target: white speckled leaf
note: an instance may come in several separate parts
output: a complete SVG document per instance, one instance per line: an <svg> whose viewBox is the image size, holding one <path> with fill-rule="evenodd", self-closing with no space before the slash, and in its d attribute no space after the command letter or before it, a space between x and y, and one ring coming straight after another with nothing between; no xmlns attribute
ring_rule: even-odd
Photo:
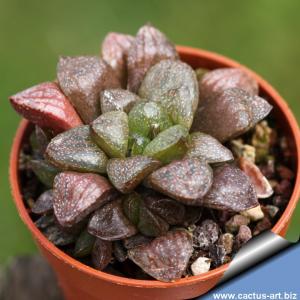
<svg viewBox="0 0 300 300"><path fill-rule="evenodd" d="M137 231L134 225L128 220L123 212L122 206L121 199L117 199L108 203L99 209L95 212L90 220L88 225L88 229L89 233L101 239L110 241L119 240L135 235Z"/></svg>
<svg viewBox="0 0 300 300"><path fill-rule="evenodd" d="M128 253L129 258L139 266L148 274L158 280L166 282L171 282L181 278L186 268L193 251L192 238L188 232L184 230L178 230L174 231L170 231L166 234L153 240L152 242L137 247L129 250Z"/></svg>
<svg viewBox="0 0 300 300"><path fill-rule="evenodd" d="M100 114L100 104L99 100L101 91L108 88L120 88L120 83L113 69L105 62L97 56L77 56L75 57L60 57L57 67L57 77L59 84L65 95L67 95L78 113L84 122L87 124L97 118Z"/></svg>
<svg viewBox="0 0 300 300"><path fill-rule="evenodd" d="M238 88L242 89L246 91L252 95L258 95L258 85L255 79L251 75L247 73L243 70L238 68L220 68L211 71L204 74L200 82L199 86L200 98L202 99L206 99L229 88Z"/></svg>
<svg viewBox="0 0 300 300"><path fill-rule="evenodd" d="M195 72L190 66L180 61L163 60L152 67L147 73L143 81L139 90L139 95L143 98L160 103L170 115L175 124L179 124L185 127L189 130L192 124L194 115L197 109L199 97L198 84Z"/></svg>
<svg viewBox="0 0 300 300"><path fill-rule="evenodd" d="M186 157L195 157L208 162L209 163L219 163L231 161L234 159L233 155L230 150L225 147L217 140L213 137L204 133L198 132L190 134L189 138L188 149L186 153Z"/></svg>
<svg viewBox="0 0 300 300"><path fill-rule="evenodd" d="M128 193L135 189L139 183L152 172L160 166L160 162L156 160L149 157L143 156L137 155L139 156L130 157L122 159L109 159L107 166L107 173L111 182L117 189L123 193Z"/></svg>
<svg viewBox="0 0 300 300"><path fill-rule="evenodd" d="M233 165L226 164L219 167L214 170L214 178L212 186L209 191L201 201L203 206L221 210L226 210L240 212L259 205L258 204L256 193L254 188L247 175L243 172L237 167Z"/></svg>
<svg viewBox="0 0 300 300"><path fill-rule="evenodd" d="M70 227L82 220L90 213L112 199L117 194L106 178L96 174L87 173L63 172L56 176L54 182L53 201L54 213L59 223L65 227Z"/></svg>
<svg viewBox="0 0 300 300"><path fill-rule="evenodd" d="M131 48L129 49L127 62L128 70L128 89L134 92L137 92L143 79L149 68L160 61L164 59L177 59L178 57L175 47L166 37L164 34L154 27L150 25L146 25L141 27L138 32Z"/></svg>
<svg viewBox="0 0 300 300"><path fill-rule="evenodd" d="M50 163L59 168L65 170L72 170L82 172L87 172L106 173L106 168L107 158L105 154L96 144L91 138L89 126L85 125L70 130L60 134L53 138L46 149L45 156Z"/></svg>
<svg viewBox="0 0 300 300"><path fill-rule="evenodd" d="M132 45L134 41L134 37L130 35L123 34L121 33L111 32L106 35L103 41L102 46L102 56L105 61L110 65L115 72L119 80L123 84L121 85L125 87L127 83L127 59L128 51Z"/></svg>
<svg viewBox="0 0 300 300"><path fill-rule="evenodd" d="M134 105L136 103L140 100L139 96L127 90L119 89L107 89L107 90L102 91L100 96L101 112L104 113L111 111L123 111L127 113L129 113L131 109Z"/></svg>
<svg viewBox="0 0 300 300"><path fill-rule="evenodd" d="M110 157L125 157L127 152L129 132L128 122L128 118L126 112L116 111L112 111L103 114L91 123L91 134L94 140L103 151Z"/></svg>
<svg viewBox="0 0 300 300"><path fill-rule="evenodd" d="M188 205L196 205L201 204L201 200L199 198L203 197L208 191L212 183L212 171L208 164L195 158L186 158L186 159L175 161L153 172L147 179L147 181L153 189L171 197Z"/></svg>

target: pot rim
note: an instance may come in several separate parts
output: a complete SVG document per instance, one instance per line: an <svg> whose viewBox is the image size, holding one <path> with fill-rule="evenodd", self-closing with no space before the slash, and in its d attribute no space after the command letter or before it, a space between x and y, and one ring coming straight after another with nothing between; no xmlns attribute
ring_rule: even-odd
<svg viewBox="0 0 300 300"><path fill-rule="evenodd" d="M18 171L18 157L24 134L30 122L23 118L18 128L13 143L10 158L9 175L12 195L20 216L35 238L40 244L62 262L79 271L86 273L86 275L117 284L135 287L150 288L171 288L191 285L219 277L225 272L229 264L222 265L222 266L203 274L180 279L174 282L168 283L155 280L140 280L116 276L97 270L82 263L68 255L58 248L47 239L35 225L30 216L24 204L19 184ZM296 148L296 168L297 172L293 192L286 208L280 218L272 229L274 233L279 234L289 222L298 200L300 193L300 131L296 120L287 104L272 86L253 71L233 60L216 53L200 49L183 46L176 46L179 54L185 56L198 56L204 59L229 67L238 67L243 69L254 77L258 82L260 89L264 90L273 100L285 117L289 125Z"/></svg>

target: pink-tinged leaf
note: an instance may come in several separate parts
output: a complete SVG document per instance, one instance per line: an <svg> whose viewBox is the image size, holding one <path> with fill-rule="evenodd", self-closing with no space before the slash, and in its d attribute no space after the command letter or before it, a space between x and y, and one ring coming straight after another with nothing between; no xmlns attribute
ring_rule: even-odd
<svg viewBox="0 0 300 300"><path fill-rule="evenodd" d="M16 94L10 97L10 101L15 110L25 118L41 127L45 127L51 129L56 133L58 133L83 124L78 115L66 96L62 92L55 82L45 82L32 87Z"/></svg>
<svg viewBox="0 0 300 300"><path fill-rule="evenodd" d="M82 220L92 212L109 201L116 196L116 192L107 179L99 175L90 173L62 172L55 177L54 184L54 213L59 223L64 227L71 227Z"/></svg>
<svg viewBox="0 0 300 300"><path fill-rule="evenodd" d="M208 191L212 183L212 171L208 164L195 158L188 158L181 160L175 161L153 172L147 179L147 181L152 188L168 196L188 205L196 205L201 204L201 200L199 201Z"/></svg>
<svg viewBox="0 0 300 300"><path fill-rule="evenodd" d="M123 34L114 32L109 32L106 36L102 44L102 56L105 61L110 65L117 75L123 87L126 87L127 81L127 57L129 48L131 47L134 41L134 37L130 35Z"/></svg>
<svg viewBox="0 0 300 300"><path fill-rule="evenodd" d="M211 71L204 74L200 81L199 87L200 97L202 99L206 99L229 88L238 88L242 89L246 91L252 95L258 95L258 85L255 79L249 74L243 70L238 68L220 68Z"/></svg>
<svg viewBox="0 0 300 300"><path fill-rule="evenodd" d="M86 124L90 123L100 115L100 91L110 88L120 88L120 83L115 73L108 64L98 57L94 56L78 56L76 57L60 57L57 68L57 78L60 86L63 91L69 98L78 113Z"/></svg>
<svg viewBox="0 0 300 300"><path fill-rule="evenodd" d="M272 187L267 179L262 173L258 167L252 162L246 158L242 157L238 159L238 161L240 169L248 176L254 187L258 198L266 198L270 197L273 193L273 191Z"/></svg>
<svg viewBox="0 0 300 300"><path fill-rule="evenodd" d="M138 232L132 223L128 220L124 214L122 207L121 199L117 199L108 203L96 211L93 215L89 222L88 229L89 233L101 239L111 241L123 239L134 235Z"/></svg>
<svg viewBox="0 0 300 300"><path fill-rule="evenodd" d="M247 175L238 168L233 165L226 164L219 167L214 170L214 178L213 183L211 188L204 198L200 200L200 204L207 207L222 210L226 210L240 212L249 209L258 205L256 193L254 188L250 180Z"/></svg>
<svg viewBox="0 0 300 300"><path fill-rule="evenodd" d="M130 249L128 253L129 258L140 267L148 274L158 280L166 282L171 282L181 278L187 267L188 263L193 251L193 243L191 235L186 230L177 230L173 231L170 231L166 234L155 239L149 243Z"/></svg>
<svg viewBox="0 0 300 300"><path fill-rule="evenodd" d="M104 241L100 239L96 239L96 240L93 247L92 254L92 260L94 267L98 270L103 270L110 262L112 258L112 243L108 241Z"/></svg>
<svg viewBox="0 0 300 300"><path fill-rule="evenodd" d="M157 29L150 25L146 25L140 28L133 43L131 48L129 49L127 62L128 70L128 88L130 91L137 92L143 79L149 68L157 63L162 60L167 59L178 59L178 55L176 51L175 46L168 40L164 34Z"/></svg>
<svg viewBox="0 0 300 300"><path fill-rule="evenodd" d="M253 127L270 113L272 106L264 99L260 97L251 95L242 89L236 88L230 88L212 97L201 102L200 103L193 122L192 130L206 133L213 136L220 141L224 142L230 139L238 136L244 133Z"/></svg>

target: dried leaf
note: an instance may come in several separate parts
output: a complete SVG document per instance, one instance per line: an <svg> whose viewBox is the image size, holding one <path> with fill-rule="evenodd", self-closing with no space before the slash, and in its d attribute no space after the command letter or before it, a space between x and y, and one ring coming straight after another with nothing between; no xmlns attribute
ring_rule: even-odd
<svg viewBox="0 0 300 300"><path fill-rule="evenodd" d="M95 56L77 56L75 57L60 57L57 68L57 77L59 84L65 95L67 95L78 113L86 124L90 123L100 115L100 104L99 100L101 91L110 88L120 88L120 83L115 73L111 67L101 59Z"/></svg>
<svg viewBox="0 0 300 300"><path fill-rule="evenodd" d="M257 197L254 188L249 179L240 169L232 165L226 164L219 167L214 170L214 178L212 186L210 190L200 202L204 206L221 210L226 210L239 212L244 210L249 209L258 205Z"/></svg>
<svg viewBox="0 0 300 300"><path fill-rule="evenodd" d="M212 169L204 162L202 162L195 158L187 158L179 161L175 161L153 172L147 179L152 188L168 196L188 205L196 205L201 204L201 199L208 191L212 183Z"/></svg>
<svg viewBox="0 0 300 300"><path fill-rule="evenodd" d="M76 127L82 124L81 120L66 96L60 90L56 83L50 82L45 82L25 90L15 95L10 97L11 104L18 113L31 122L41 127L45 127L50 129L57 133Z"/></svg>
<svg viewBox="0 0 300 300"><path fill-rule="evenodd" d="M190 66L180 61L164 60L152 67L145 76L139 91L139 95L143 98L157 102L169 113L174 124L179 124L185 127L189 130L192 124L194 115L197 109L199 96L198 91L198 84L195 72Z"/></svg>
<svg viewBox="0 0 300 300"><path fill-rule="evenodd" d="M118 240L126 238L136 234L137 230L126 217L123 212L121 198L108 203L96 211L93 215L89 222L88 229L89 233L99 238L110 241Z"/></svg>
<svg viewBox="0 0 300 300"><path fill-rule="evenodd" d="M128 89L134 92L137 92L143 79L149 68L157 63L162 60L167 59L177 59L178 57L175 47L166 37L162 32L150 25L146 25L140 28L132 45L128 52L127 64L128 68Z"/></svg>
<svg viewBox="0 0 300 300"><path fill-rule="evenodd" d="M123 33L109 32L106 36L102 44L102 56L105 61L110 65L115 72L119 80L122 84L125 88L127 81L127 57L129 49L132 45L134 41L134 37L130 35L122 34Z"/></svg>
<svg viewBox="0 0 300 300"><path fill-rule="evenodd" d="M128 253L129 258L144 270L145 272L158 280L166 282L171 282L181 278L187 266L193 251L192 242L192 238L188 232L184 230L178 230L174 231L169 231L166 235L158 237L151 242L129 250Z"/></svg>
<svg viewBox="0 0 300 300"><path fill-rule="evenodd" d="M59 168L65 170L70 170L82 172L87 172L106 173L106 168L107 158L105 154L96 144L91 138L90 133L89 126L85 125L70 130L60 134L51 140L46 150L45 156L48 161Z"/></svg>
<svg viewBox="0 0 300 300"><path fill-rule="evenodd" d="M91 134L93 139L102 150L110 157L125 157L127 152L129 132L128 121L127 113L118 111L114 111L112 112L108 112L103 114L93 121L91 125Z"/></svg>
<svg viewBox="0 0 300 300"><path fill-rule="evenodd" d="M117 189L123 193L128 193L134 190L143 179L160 166L160 162L154 159L144 156L135 156L122 159L117 158L109 160L107 166L107 171L109 178L112 183Z"/></svg>
<svg viewBox="0 0 300 300"><path fill-rule="evenodd" d="M243 157L241 157L238 161L239 166L242 171L248 176L255 189L258 198L262 198L262 199L270 197L273 193L273 191L272 187L266 177L265 177L257 166L249 160Z"/></svg>
<svg viewBox="0 0 300 300"><path fill-rule="evenodd" d="M54 186L54 212L60 224L65 227L70 227L84 219L89 214L93 211L106 203L116 196L116 192L106 178L96 174L88 173L62 172L55 177Z"/></svg>

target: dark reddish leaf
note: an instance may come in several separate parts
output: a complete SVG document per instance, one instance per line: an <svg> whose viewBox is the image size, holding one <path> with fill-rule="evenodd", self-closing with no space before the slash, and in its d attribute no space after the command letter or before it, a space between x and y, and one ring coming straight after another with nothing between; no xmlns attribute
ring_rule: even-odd
<svg viewBox="0 0 300 300"><path fill-rule="evenodd" d="M120 89L108 89L101 92L100 100L101 108L101 112L104 113L111 111L123 111L127 113L129 113L135 103L137 103L140 99L136 94L129 92L131 91Z"/></svg>
<svg viewBox="0 0 300 300"><path fill-rule="evenodd" d="M51 212L53 209L53 190L51 189L52 190L48 190L42 193L35 202L32 208L31 209L32 212L36 214L45 214Z"/></svg>
<svg viewBox="0 0 300 300"><path fill-rule="evenodd" d="M162 218L166 221L171 225L175 225L182 224L185 218L185 206L178 202L172 199L166 198L161 195L157 196L158 197L152 196L144 197L144 200L147 207L156 215Z"/></svg>
<svg viewBox="0 0 300 300"><path fill-rule="evenodd" d="M262 219L262 220L257 223L253 230L253 235L255 236L259 234L264 231L268 230L272 228L272 224L268 216L267 216Z"/></svg>
<svg viewBox="0 0 300 300"><path fill-rule="evenodd" d="M45 127L51 129L57 133L81 125L82 123L78 115L66 96L60 90L56 83L52 82L45 82L25 90L15 95L10 97L10 102L16 111L31 122L41 127Z"/></svg>
<svg viewBox="0 0 300 300"><path fill-rule="evenodd" d="M54 186L54 212L60 224L65 227L70 227L84 219L90 213L112 199L116 195L115 191L107 179L99 175L90 173L63 172L55 177Z"/></svg>
<svg viewBox="0 0 300 300"><path fill-rule="evenodd" d="M130 237L123 240L123 244L126 249L128 250L134 248L138 246L149 243L151 240L152 242L152 238L145 236L139 233L135 235Z"/></svg>
<svg viewBox="0 0 300 300"><path fill-rule="evenodd" d="M220 68L211 71L204 74L199 83L199 90L201 99L206 99L229 88L239 88L244 90L253 95L258 95L258 85L256 81L250 74L243 70L239 68Z"/></svg>
<svg viewBox="0 0 300 300"><path fill-rule="evenodd" d="M149 68L157 63L162 60L167 59L177 59L178 55L174 45L170 43L164 34L157 29L150 25L146 25L140 28L134 41L131 48L129 49L128 54L127 64L128 68L128 89L134 92L137 92L143 79Z"/></svg>
<svg viewBox="0 0 300 300"><path fill-rule="evenodd" d="M108 241L105 241L100 239L96 239L96 240L93 247L92 254L92 261L95 268L99 270L103 270L110 262L112 258L112 243Z"/></svg>
<svg viewBox="0 0 300 300"><path fill-rule="evenodd" d="M51 140L46 150L45 156L48 161L59 168L65 170L70 170L82 172L87 172L106 173L106 169L107 157L104 152L100 149L92 139L90 135L90 130L88 125L84 125L70 130L60 134Z"/></svg>
<svg viewBox="0 0 300 300"><path fill-rule="evenodd" d="M142 201L141 197L138 193L134 192L133 193L126 195L123 200L122 205L124 212L128 219L135 225L137 225L139 221L140 206L141 206Z"/></svg>
<svg viewBox="0 0 300 300"><path fill-rule="evenodd" d="M200 132L194 132L189 136L188 141L188 149L186 153L186 157L195 157L201 160L207 161L207 163L219 163L231 161L234 159L233 155L229 149L224 146L217 140L211 136Z"/></svg>
<svg viewBox="0 0 300 300"><path fill-rule="evenodd" d="M124 262L127 258L127 251L124 247L121 241L114 241L113 244L113 253L115 258L120 262Z"/></svg>
<svg viewBox="0 0 300 300"><path fill-rule="evenodd" d="M143 234L147 236L154 237L159 236L164 234L168 231L169 227L169 225L165 220L158 216L154 214L148 209L144 203L142 203L139 210L139 221L137 226L139 231Z"/></svg>
<svg viewBox="0 0 300 300"><path fill-rule="evenodd" d="M197 109L199 97L198 90L198 84L195 72L190 66L180 61L164 60L152 67L147 73L143 81L138 94L143 98L159 103L171 117L174 124L178 124L183 126L189 130L192 124L194 115Z"/></svg>
<svg viewBox="0 0 300 300"><path fill-rule="evenodd" d="M57 78L60 86L63 91L69 98L72 103L84 122L87 124L97 118L100 114L100 104L99 100L101 91L110 88L116 88L120 87L120 83L114 71L108 64L98 57L94 56L78 56L76 57L60 57L57 68Z"/></svg>
<svg viewBox="0 0 300 300"><path fill-rule="evenodd" d="M152 172L160 166L160 162L156 160L149 157L143 156L135 156L122 159L109 159L107 166L107 173L111 182L117 189L123 193L128 193L135 189L143 180L146 177Z"/></svg>
<svg viewBox="0 0 300 300"><path fill-rule="evenodd" d="M175 161L153 172L147 179L151 187L156 190L188 205L197 205L199 202L199 198L203 197L208 191L212 183L212 170L206 163L194 158L187 158L179 161Z"/></svg>
<svg viewBox="0 0 300 300"><path fill-rule="evenodd" d="M273 191L272 187L266 177L265 177L257 166L249 160L247 158L241 157L238 161L240 169L248 176L255 189L258 198L266 198L270 197L273 193Z"/></svg>
<svg viewBox="0 0 300 300"><path fill-rule="evenodd" d="M83 230L85 231L82 231L77 240L75 246L73 255L75 256L73 257L80 258L85 257L91 254L96 238L88 233L87 230Z"/></svg>
<svg viewBox="0 0 300 300"><path fill-rule="evenodd" d="M127 219L123 212L121 198L110 202L105 205L96 211L93 215L89 222L88 229L89 233L97 237L102 239L111 241L123 239L131 236L136 234L137 231L133 224Z"/></svg>
<svg viewBox="0 0 300 300"><path fill-rule="evenodd" d="M188 227L196 224L200 219L202 215L202 211L203 211L202 207L191 206L187 206L185 207L186 213L185 211L185 216L183 224L186 227Z"/></svg>
<svg viewBox="0 0 300 300"><path fill-rule="evenodd" d="M216 209L234 211L238 212L243 211L258 205L257 197L254 188L249 179L247 175L238 168L233 165L226 164L219 167L214 170L214 178L212 186L208 193L204 197L199 203L204 206Z"/></svg>
<svg viewBox="0 0 300 300"><path fill-rule="evenodd" d="M114 32L109 32L106 36L102 44L102 56L105 61L110 65L117 75L117 76L123 87L126 87L127 81L127 59L128 51L134 41L134 37L130 35L123 34Z"/></svg>
<svg viewBox="0 0 300 300"><path fill-rule="evenodd" d="M158 237L151 242L129 250L128 253L129 258L144 270L148 274L160 281L170 282L181 278L187 266L193 251L192 238L188 232L184 230L178 230L174 231L169 231L166 235Z"/></svg>

